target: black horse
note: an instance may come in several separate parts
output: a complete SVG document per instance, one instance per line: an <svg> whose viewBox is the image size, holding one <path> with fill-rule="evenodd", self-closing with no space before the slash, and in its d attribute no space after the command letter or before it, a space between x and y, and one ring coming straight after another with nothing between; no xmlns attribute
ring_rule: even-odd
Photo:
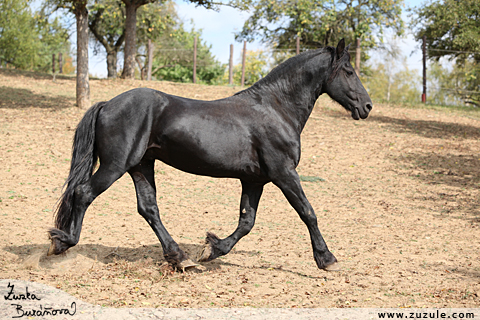
<svg viewBox="0 0 480 320"><path fill-rule="evenodd" d="M236 230L224 240L211 233L207 234L205 247L198 260L209 261L229 252L238 241L252 230L259 201L265 184L271 182L278 186L307 227L310 234L315 260L319 269L334 270L337 260L329 250L318 228L316 216L302 189L296 169L300 159L300 135L318 97L325 92L350 112L353 119L366 119L372 107L372 102L350 63L350 56L342 38L336 48L328 47L300 54L279 65L269 74L249 88L228 98L212 101L200 101L183 98L144 88L128 91L106 102L97 103L88 110L76 129L70 171L56 214L55 227L49 231L51 245L48 254L60 254L78 243L85 211L92 201L126 172L130 174L135 184L139 213L144 217L161 242L165 259L176 268L187 268L195 265L179 247L161 222L157 205L153 163L158 159L176 168L193 174L241 179L242 188L239 223ZM100 163L98 170L93 172L98 159Z"/></svg>

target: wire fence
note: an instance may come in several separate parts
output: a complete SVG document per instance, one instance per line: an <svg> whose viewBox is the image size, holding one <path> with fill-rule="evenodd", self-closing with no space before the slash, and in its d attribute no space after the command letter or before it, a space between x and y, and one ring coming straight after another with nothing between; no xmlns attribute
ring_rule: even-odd
<svg viewBox="0 0 480 320"><path fill-rule="evenodd" d="M429 94L429 102L449 104L463 104L467 103L477 105L470 100L480 101L480 65L473 64L467 69L460 70L456 64L459 55L466 57L472 57L480 54L476 51L433 49L425 46L423 52L423 72L410 70L412 77L408 79L403 79L403 83L399 83L399 75L406 70L397 67L402 62L389 56L385 56L383 64L393 66L382 75L380 80L378 70L374 70L374 64L371 62L361 70L359 60L352 63L356 66L359 62L358 73L368 90L379 100L384 101L397 100L415 102L423 98L423 102L427 102L427 89ZM233 84L235 78L236 84L241 79L239 85L248 85L264 76L273 68L280 63L297 54L311 49L301 47L298 41L296 48L272 48L253 50L249 51L246 43L240 53L240 59L234 59L233 45L230 46L230 60L227 66L223 65L225 72L224 81L228 74L228 84ZM153 68L173 68L179 65L191 65L193 69L193 77L192 82L197 82L196 73L197 69L207 68L215 62L208 49L195 47L191 49L177 48L155 48L155 55L168 58L165 65L157 65ZM63 73L64 56L60 53L52 53L51 68L54 75ZM436 74L431 70L435 67L433 63L427 64L428 58L441 56L441 52L451 60L443 62L442 70L437 67ZM143 79L147 63L141 63L137 60L140 73ZM248 69L253 63L257 63L261 66L254 70ZM354 47L349 50L353 58L358 50ZM409 88L409 93L402 92L396 87ZM250 56L250 61L246 60L247 50ZM0 68L5 67L5 63L1 63ZM423 92L419 93L419 88L423 88ZM395 90L399 91L392 96ZM145 57L144 62L148 61Z"/></svg>
<svg viewBox="0 0 480 320"><path fill-rule="evenodd" d="M466 55L472 56L480 53L475 51L449 50L443 50L431 48L425 48L424 60L429 57L438 56L440 52L454 60L450 64L436 74L430 70L426 71L434 66L433 62L430 63L424 62L424 70L407 70L397 66L402 64L400 59L392 59L392 57L387 57L384 62L395 65L391 70L385 70L390 73L386 79L379 79L383 84L385 88L383 93L377 93L377 97L384 96L380 100L390 100L392 86L396 86L404 89L409 86L408 94L404 92L404 96L399 96L398 92L394 98L403 102L409 100L408 102L428 102L446 104L463 104L473 96L480 96L480 81L476 88L471 82L467 81L468 73L472 73L472 69L466 70L460 70L455 66L455 56ZM260 49L257 56L257 60L263 60L262 70L257 70L256 79L258 79L265 75L269 70L292 56L301 52L308 51L308 49L297 46L296 48L274 49ZM361 69L359 64L359 76L371 87L374 83L375 78L379 77L378 70L373 70L373 62ZM411 78L407 79L403 79L403 83L398 83L401 72L410 72ZM190 54L195 54L192 50L184 49L176 49L158 49L162 52L189 51ZM242 79L245 79L245 57L242 58ZM353 48L349 51L353 58L357 52L356 48ZM238 72L238 64L233 64L231 60L229 68L237 67L236 72ZM232 71L229 70L230 78L229 83L232 83ZM201 62L196 65L199 67L206 66ZM429 99L427 100L427 88L429 93ZM353 62L356 67L357 61ZM251 56L255 54L250 51ZM441 71L443 75L437 74ZM246 84L242 81L241 85ZM244 51L241 55L245 55Z"/></svg>

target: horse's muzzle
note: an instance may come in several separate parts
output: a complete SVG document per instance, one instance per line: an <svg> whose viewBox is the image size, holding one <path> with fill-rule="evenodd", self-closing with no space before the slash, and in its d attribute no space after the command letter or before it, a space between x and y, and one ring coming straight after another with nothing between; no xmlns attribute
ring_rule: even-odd
<svg viewBox="0 0 480 320"><path fill-rule="evenodd" d="M368 102L370 103L366 103L363 107L358 108L354 108L352 111L352 118L356 120L362 119L366 119L368 116L373 107L371 102Z"/></svg>

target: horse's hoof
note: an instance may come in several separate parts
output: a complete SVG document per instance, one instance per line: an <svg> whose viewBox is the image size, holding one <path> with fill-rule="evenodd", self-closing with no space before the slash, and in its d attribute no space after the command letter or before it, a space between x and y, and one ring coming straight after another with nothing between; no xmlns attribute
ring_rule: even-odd
<svg viewBox="0 0 480 320"><path fill-rule="evenodd" d="M178 264L177 268L184 271L190 268L191 268L199 266L198 264L194 262L190 259L186 259Z"/></svg>
<svg viewBox="0 0 480 320"><path fill-rule="evenodd" d="M324 268L325 271L333 272L337 272L342 270L341 264L337 262L334 262L334 263Z"/></svg>
<svg viewBox="0 0 480 320"><path fill-rule="evenodd" d="M211 260L210 258L212 253L212 249L210 244L208 242L203 248L201 253L200 254L199 258L197 260L200 262L206 262Z"/></svg>
<svg viewBox="0 0 480 320"><path fill-rule="evenodd" d="M56 248L54 242L55 241L51 241L51 243L49 249L47 253L47 256L50 256L55 254Z"/></svg>

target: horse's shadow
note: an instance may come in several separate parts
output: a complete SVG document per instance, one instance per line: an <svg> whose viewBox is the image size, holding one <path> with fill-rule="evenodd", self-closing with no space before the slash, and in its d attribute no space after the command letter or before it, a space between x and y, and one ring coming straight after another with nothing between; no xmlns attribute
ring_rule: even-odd
<svg viewBox="0 0 480 320"><path fill-rule="evenodd" d="M159 266L167 263L163 256L163 251L160 244L144 245L135 248L131 247L123 247L119 246L115 247L98 244L80 244L71 248L63 254L47 256L49 244L29 244L18 246L7 246L2 249L17 256L19 260L27 267L31 267L45 269L56 269L59 265L66 264L73 261L79 261L87 264L93 261L108 264L120 261L135 262L146 261L150 259L153 264ZM203 245L197 244L193 244L179 243L180 248L186 252L193 260L197 259L203 249ZM216 258L215 260L201 263L201 270L205 270L209 271L219 269L221 265L232 265ZM246 251L246 254L254 255L256 251Z"/></svg>
<svg viewBox="0 0 480 320"><path fill-rule="evenodd" d="M88 271L92 266L92 262L99 262L105 264L110 264L122 261L133 262L137 262L146 261L150 258L152 264L158 267L168 264L163 257L163 251L160 244L148 245L144 245L135 248L129 247L115 247L98 244L80 244L71 248L63 254L59 255L47 256L49 244L30 244L18 246L7 246L2 249L17 256L23 265L28 268L31 267L38 269L66 271L70 267L75 267L76 272L83 268ZM199 263L199 268L189 269L196 273L201 273L219 270L223 267L229 267L244 268L244 266L230 262L221 258L218 258L212 261ZM203 248L202 244L193 244L179 243L180 248L186 252L191 258L196 259ZM309 278L325 278L325 274L321 274L314 276L280 267L275 267L276 270ZM257 250L240 250L229 254L239 254L251 256L259 254ZM271 269L273 268L263 265L247 267L253 269ZM80 265L71 263L72 262L80 263Z"/></svg>
<svg viewBox="0 0 480 320"><path fill-rule="evenodd" d="M465 137L477 139L480 138L480 131L478 127L466 124L463 124L452 122L429 120L413 119L404 119L380 115L374 115L368 120L377 123L389 125L391 130L401 133L406 132L414 133L420 136L428 138L450 139L455 137L460 139Z"/></svg>

